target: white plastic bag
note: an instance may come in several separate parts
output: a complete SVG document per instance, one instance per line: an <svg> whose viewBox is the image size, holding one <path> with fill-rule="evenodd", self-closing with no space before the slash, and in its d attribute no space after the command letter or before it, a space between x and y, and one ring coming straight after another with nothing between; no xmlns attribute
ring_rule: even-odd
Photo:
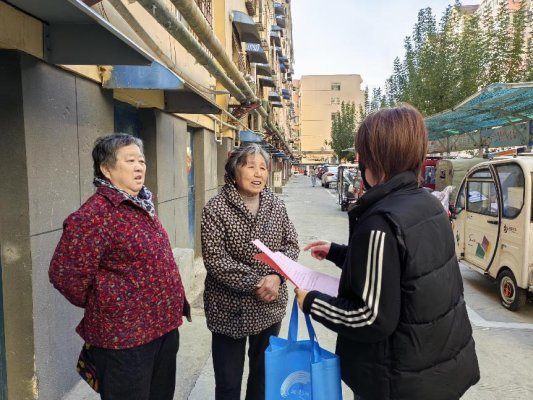
<svg viewBox="0 0 533 400"><path fill-rule="evenodd" d="M446 211L449 212L449 202L450 196L454 188L454 186L448 186L442 191L435 191L431 192L441 203Z"/></svg>

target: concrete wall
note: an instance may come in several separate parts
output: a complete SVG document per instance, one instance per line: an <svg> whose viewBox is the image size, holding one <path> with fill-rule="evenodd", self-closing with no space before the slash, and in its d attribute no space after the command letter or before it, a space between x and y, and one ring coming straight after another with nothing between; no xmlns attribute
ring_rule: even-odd
<svg viewBox="0 0 533 400"><path fill-rule="evenodd" d="M2 132L2 144L0 148L0 167L6 173L0 184L0 242L3 288L3 317L0 309L0 318L4 318L7 374L7 386L12 399L18 398L22 400L33 398L31 387L34 374L33 357L33 340L31 264L29 214L28 183L25 146L22 77L19 54L12 52L0 51L0 132Z"/></svg>
<svg viewBox="0 0 533 400"><path fill-rule="evenodd" d="M50 260L61 233L63 220L80 206L94 191L92 183L93 175L91 152L95 138L113 132L113 115L112 92L102 90L99 86L64 71L29 59L24 67L24 100L26 148L29 168L28 181L30 208L30 224L33 279L35 358L38 394L41 399L57 399L79 379L74 369L74 364L82 342L73 329L82 317L82 310L71 305L48 283L48 269Z"/></svg>
<svg viewBox="0 0 533 400"><path fill-rule="evenodd" d="M224 179L225 173L225 164L228 158L228 154L232 151L234 143L232 138L222 138L222 144L217 146L217 173L218 185L219 191L225 183Z"/></svg>
<svg viewBox="0 0 533 400"><path fill-rule="evenodd" d="M195 250L197 255L201 256L200 226L202 209L209 199L218 193L218 186L217 171L218 167L217 158L217 154L219 145L215 140L213 133L204 129L196 129L193 134L193 157L195 165L195 186L196 194L195 198L196 226Z"/></svg>
<svg viewBox="0 0 533 400"><path fill-rule="evenodd" d="M186 158L187 138L187 123L181 119L154 109L139 110L142 124L141 137L144 143L147 168L146 185L154 194L157 213L164 227L168 234L186 291L191 287L194 277L194 269L193 265L194 249L188 248L189 239L188 226L188 204Z"/></svg>
<svg viewBox="0 0 533 400"><path fill-rule="evenodd" d="M1 79L9 81L1 85L10 95L9 107L0 107L2 131L11 140L2 149L2 162L10 162L10 181L2 180L2 210L2 233L1 243L3 252L6 337L9 398L18 400L34 398L57 399L79 379L74 369L74 364L82 342L73 329L81 318L82 312L69 304L49 283L47 273L50 259L61 234L63 220L92 194L92 165L90 153L95 138L113 130L113 112L111 92L106 92L96 85L26 56L8 52L0 52L0 66L11 66L12 70L0 74Z"/></svg>

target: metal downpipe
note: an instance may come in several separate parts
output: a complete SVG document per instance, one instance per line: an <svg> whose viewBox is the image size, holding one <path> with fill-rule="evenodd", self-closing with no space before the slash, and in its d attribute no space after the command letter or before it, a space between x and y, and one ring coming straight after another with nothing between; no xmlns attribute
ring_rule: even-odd
<svg viewBox="0 0 533 400"><path fill-rule="evenodd" d="M208 53L203 49L196 39L180 21L176 17L174 13L166 6L162 0L136 0L148 13L152 15L157 22L172 36L203 66L241 103L246 102L247 97L212 59Z"/></svg>
<svg viewBox="0 0 533 400"><path fill-rule="evenodd" d="M187 73L180 68L179 67L176 62L166 55L134 16L130 12L127 7L123 4L121 0L107 0L111 5L148 47L162 62L176 72L190 84L195 86L198 90L205 91L205 89L195 84L194 80L188 77Z"/></svg>
<svg viewBox="0 0 533 400"><path fill-rule="evenodd" d="M215 58L226 71L230 77L242 91L245 94L248 101L253 102L257 101L256 95L252 90L244 78L241 73L227 54L225 49L213 32L212 28L207 21L196 3L192 0L171 0L171 1L199 38L208 48Z"/></svg>
<svg viewBox="0 0 533 400"><path fill-rule="evenodd" d="M208 23L203 14L194 0L170 0L185 19L202 42L208 47L210 51L224 69L246 96L248 101L253 102L260 101L250 87L244 78L241 73L227 54L225 49L213 32L212 28ZM256 111L268 122L268 114L262 105ZM277 131L277 135L281 137Z"/></svg>

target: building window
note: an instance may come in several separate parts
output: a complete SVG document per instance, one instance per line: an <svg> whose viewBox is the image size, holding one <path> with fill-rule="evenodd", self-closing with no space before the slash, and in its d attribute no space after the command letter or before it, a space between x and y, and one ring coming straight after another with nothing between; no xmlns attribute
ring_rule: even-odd
<svg viewBox="0 0 533 400"><path fill-rule="evenodd" d="M195 0L198 6L199 7L210 26L212 26L212 0Z"/></svg>
<svg viewBox="0 0 533 400"><path fill-rule="evenodd" d="M341 103L340 98L338 97L331 97L331 105L340 105Z"/></svg>
<svg viewBox="0 0 533 400"><path fill-rule="evenodd" d="M331 119L332 121L336 118L335 117L338 113L339 112L335 112L331 113Z"/></svg>
<svg viewBox="0 0 533 400"><path fill-rule="evenodd" d="M334 91L340 91L341 89L341 84L337 82L333 82L332 84L331 82L331 90Z"/></svg>

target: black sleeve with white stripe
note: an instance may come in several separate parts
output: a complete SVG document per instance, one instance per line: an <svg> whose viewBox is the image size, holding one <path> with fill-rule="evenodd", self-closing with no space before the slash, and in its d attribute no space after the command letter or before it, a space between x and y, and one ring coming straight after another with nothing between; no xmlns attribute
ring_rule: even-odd
<svg viewBox="0 0 533 400"><path fill-rule="evenodd" d="M332 262L339 267L342 268L343 265L346 257L347 249L348 251L348 246L339 244L332 242L330 248L328 255L327 254L326 259Z"/></svg>
<svg viewBox="0 0 533 400"><path fill-rule="evenodd" d="M368 342L374 342L382 340L393 332L398 323L400 310L400 273L401 267L397 241L388 223L380 216L375 216L364 222L365 226L358 229L351 239L343 268L339 291L340 297L332 297L317 291L310 292L305 298L303 308L305 313L310 313L312 317L333 331L357 341Z"/></svg>

